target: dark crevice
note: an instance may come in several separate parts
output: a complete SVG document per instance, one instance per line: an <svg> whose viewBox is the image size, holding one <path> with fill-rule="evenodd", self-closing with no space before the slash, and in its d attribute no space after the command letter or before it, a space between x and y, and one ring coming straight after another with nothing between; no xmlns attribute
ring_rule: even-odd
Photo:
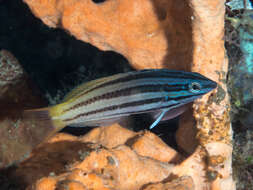
<svg viewBox="0 0 253 190"><path fill-rule="evenodd" d="M97 4L105 2L107 0L92 0L93 2Z"/></svg>

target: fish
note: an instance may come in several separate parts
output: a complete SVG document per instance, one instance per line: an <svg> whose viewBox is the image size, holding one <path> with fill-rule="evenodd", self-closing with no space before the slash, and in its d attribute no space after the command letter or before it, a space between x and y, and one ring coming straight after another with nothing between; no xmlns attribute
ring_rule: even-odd
<svg viewBox="0 0 253 190"><path fill-rule="evenodd" d="M44 108L24 110L24 116L41 120L52 126L58 131L67 126L81 127L90 126L105 126L120 121L121 119L135 114L150 113L155 117L155 121L151 124L150 129L154 128L163 118L171 118L176 116L184 111L183 107L211 91L217 87L217 83L209 79L198 73L192 72L180 71L164 69L148 69L118 74L94 80L80 85L70 92L59 104Z"/></svg>

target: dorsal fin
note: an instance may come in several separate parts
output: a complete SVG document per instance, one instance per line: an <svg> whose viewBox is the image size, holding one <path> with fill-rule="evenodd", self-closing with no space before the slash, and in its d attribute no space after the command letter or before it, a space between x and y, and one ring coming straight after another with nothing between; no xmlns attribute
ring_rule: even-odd
<svg viewBox="0 0 253 190"><path fill-rule="evenodd" d="M115 78L118 78L119 75L112 75L114 76L105 77L94 80L91 81L80 85L75 88L69 93L64 97L63 102L65 102L73 98L82 92L83 93L84 93L92 88L94 88L94 87L104 83Z"/></svg>

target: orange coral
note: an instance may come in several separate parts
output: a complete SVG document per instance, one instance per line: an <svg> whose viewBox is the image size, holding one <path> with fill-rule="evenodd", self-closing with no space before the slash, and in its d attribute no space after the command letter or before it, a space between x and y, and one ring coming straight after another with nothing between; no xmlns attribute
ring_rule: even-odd
<svg viewBox="0 0 253 190"><path fill-rule="evenodd" d="M49 140L49 143L44 143L34 150L32 156L21 164L18 168L12 175L19 179L30 189L34 188L38 190L50 186L47 190L52 190L61 185L70 186L70 184L80 186L80 188L95 189L140 189L144 184L160 182L171 174L175 165L168 163L173 160L161 161L156 158L156 154L151 154L149 150L146 147L142 152L143 156L138 154L135 150L137 150L144 145L157 147L155 148L160 149L161 146L160 154L168 155L169 152L171 152L170 148L164 148L164 145L158 137L153 138L151 142L142 132L136 142L135 148L132 148L124 144L126 142L123 142L115 147L110 148L105 146L105 144L101 144L86 142L84 137L76 138L63 134L59 134ZM127 130L116 125L110 127L106 127L100 130L104 132L118 129L116 130L120 133ZM130 139L125 138L127 142ZM129 136L127 132L125 136ZM140 139L141 143L138 142Z"/></svg>
<svg viewBox="0 0 253 190"><path fill-rule="evenodd" d="M94 143L86 142L86 136L78 138L73 136L60 133L33 151L33 156L22 163L12 175L22 181L28 189L42 190L45 188L52 190L62 186L70 188L89 189L99 190L104 189L139 189L142 187L149 189L155 188L160 189L169 189L181 183L181 189L207 189L210 184L214 187L220 188L224 185L231 185L228 180L224 181L213 181L217 178L224 177L229 180L229 174L225 172L227 166L220 168L220 173L218 174L210 169L208 174L205 169L206 155L204 149L200 147L188 158L181 163L174 163L173 159L161 161L161 158L147 148L155 146L159 153L163 155L169 155L172 150L168 146L166 149L160 138L149 132L147 136L145 132L136 133L137 137L133 146L126 143L132 138L128 133L134 133L116 125L112 125L114 126L97 128L90 132L87 136ZM112 131L116 130L122 134L123 141L115 147L106 147L105 144L111 144L109 138L100 145L94 141L102 142L97 136L104 138L101 134L110 134L106 131ZM217 169L223 161L220 156L216 158L221 162L216 163L212 161L212 156L209 164ZM99 129L100 135L91 135L93 132L98 134L97 129ZM221 154L226 157L229 152L222 152ZM124 138L122 131L126 131L125 135L130 138ZM183 177L174 181L175 176ZM208 152L213 152L212 147L211 145ZM149 187L148 183L155 183ZM139 155L136 151L142 150ZM150 136L154 136L150 142ZM112 142L117 138L111 138ZM93 136L93 139L89 137Z"/></svg>
<svg viewBox="0 0 253 190"><path fill-rule="evenodd" d="M54 189L56 186L57 181L56 179L52 177L47 177L49 178L43 178L39 180L36 184L36 187L35 188L39 190L45 190Z"/></svg>
<svg viewBox="0 0 253 190"><path fill-rule="evenodd" d="M111 127L100 127L93 130L89 133L83 137L83 141L87 142L91 142L101 144L105 145L104 146L112 148L125 143L137 152L140 156L148 156L164 162L173 160L177 162L180 156L176 151L169 147L159 138L152 133L148 132L148 131L136 133L137 132L130 131L121 127L117 123ZM131 139L130 142L126 140Z"/></svg>
<svg viewBox="0 0 253 190"><path fill-rule="evenodd" d="M187 176L184 176L177 179L173 180L170 182L162 183L147 185L148 186L143 189L145 190L194 190L194 185L191 177Z"/></svg>
<svg viewBox="0 0 253 190"><path fill-rule="evenodd" d="M41 18L43 22L52 27L62 26L77 38L84 41L92 44L103 50L112 50L122 54L137 68L156 68L167 67L181 69L187 69L192 59L191 54L192 45L191 34L191 8L182 1L154 0L142 0L128 1L124 0L120 1L108 0L102 3L98 4L91 0L85 0L81 1L73 0L50 1L44 0L26 0L25 2L29 5L35 15Z"/></svg>

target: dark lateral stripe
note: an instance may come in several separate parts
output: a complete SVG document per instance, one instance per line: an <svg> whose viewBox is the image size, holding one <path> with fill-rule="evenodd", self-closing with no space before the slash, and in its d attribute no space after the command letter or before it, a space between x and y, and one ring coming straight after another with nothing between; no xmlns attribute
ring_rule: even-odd
<svg viewBox="0 0 253 190"><path fill-rule="evenodd" d="M192 73L180 71L154 70L155 71L150 70L152 71L139 71L133 72L126 76L111 80L96 86L76 96L76 98L78 98L90 92L99 88L102 88L111 85L119 83L124 82L145 78L169 78L178 79L176 78L183 79L191 79L206 80L204 77L198 76L194 73Z"/></svg>
<svg viewBox="0 0 253 190"><path fill-rule="evenodd" d="M105 107L97 110L95 110L88 112L80 114L79 114L76 116L75 117L63 120L65 122L71 121L76 119L80 117L91 115L91 114L95 114L103 112L112 110L125 108L127 107L138 106L146 104L149 104L157 102L164 100L164 98L162 97L158 98L156 98L143 100L130 102L125 103L112 106Z"/></svg>
<svg viewBox="0 0 253 190"><path fill-rule="evenodd" d="M179 101L183 99L186 99L197 96L201 96L206 93L199 93L197 94L191 95L181 96L174 98L168 98L168 101L172 100Z"/></svg>
<svg viewBox="0 0 253 190"><path fill-rule="evenodd" d="M122 96L127 96L142 93L156 92L160 92L167 91L165 92L177 91L181 90L184 85L165 85L155 84L153 85L142 85L126 88L123 89L105 93L97 96L95 96L83 102L78 103L67 109L63 110L63 113L67 112L71 110L76 109L80 107L88 105L95 102L96 101L98 101L106 99L116 98Z"/></svg>
<svg viewBox="0 0 253 190"><path fill-rule="evenodd" d="M177 107L181 104L179 103L174 103L176 104L172 104L165 106L164 106L154 109L155 108L147 109L144 111L146 114L147 112L151 112L164 109L172 107L172 109ZM124 114L135 114L142 113L144 112L142 111L138 111L136 112L132 113L134 112L124 112ZM119 115L117 114L111 114L113 115L109 115L112 116Z"/></svg>
<svg viewBox="0 0 253 190"><path fill-rule="evenodd" d="M87 116L94 114L95 114L107 111L118 109L119 111L120 112L120 109L134 106L138 106L142 105L149 104L157 102L165 101L165 99L165 97L160 97L158 98L148 99L144 100L134 101L121 104L119 104L112 106L105 107L97 110L90 111L85 113L79 114L76 116L75 117L63 120L63 121L68 122L76 119L80 117ZM186 96L174 98L170 98L166 100L166 101L175 100L175 101L183 99L190 98L195 96L199 96L202 94L197 94L199 95L190 95L186 97ZM174 105L169 105L164 108L168 107L167 108L172 106ZM148 110L143 110L143 112L146 112ZM161 109L161 107L160 107L156 109ZM177 103L175 104L179 104L181 103ZM120 114L122 113L118 113Z"/></svg>

